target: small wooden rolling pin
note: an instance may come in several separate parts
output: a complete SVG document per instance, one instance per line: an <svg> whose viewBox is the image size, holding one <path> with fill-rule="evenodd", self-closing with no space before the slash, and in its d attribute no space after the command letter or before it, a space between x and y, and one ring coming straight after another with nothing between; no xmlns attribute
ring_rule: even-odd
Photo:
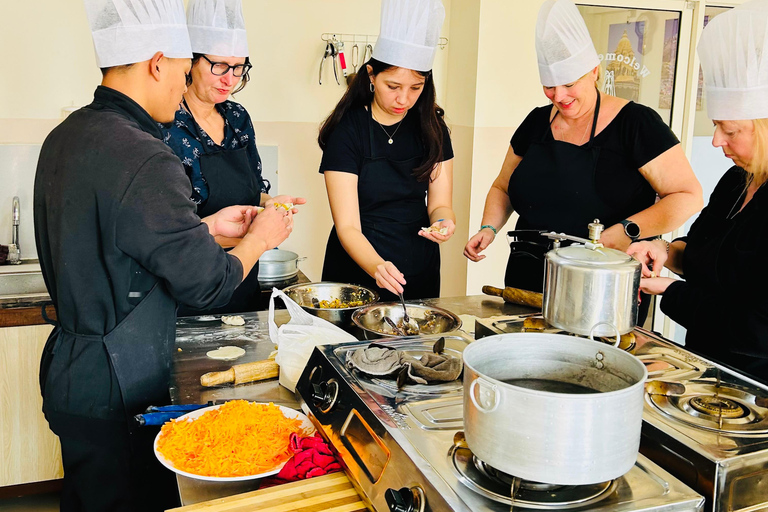
<svg viewBox="0 0 768 512"><path fill-rule="evenodd" d="M509 287L502 289L489 286L483 286L482 291L484 294L502 297L505 302L522 305L529 306L540 309L542 308L543 295L540 293Z"/></svg>
<svg viewBox="0 0 768 512"><path fill-rule="evenodd" d="M200 381L202 386L208 387L235 382L235 385L278 377L279 373L279 365L272 359L268 359L259 361L234 365L228 370L220 372L212 372L202 375Z"/></svg>

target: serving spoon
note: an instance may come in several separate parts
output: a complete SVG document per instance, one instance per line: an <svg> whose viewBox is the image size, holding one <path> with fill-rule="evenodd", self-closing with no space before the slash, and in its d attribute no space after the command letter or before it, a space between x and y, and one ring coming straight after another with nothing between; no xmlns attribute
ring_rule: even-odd
<svg viewBox="0 0 768 512"><path fill-rule="evenodd" d="M409 327L411 331L418 335L419 332L419 327L417 323L409 318L402 291L401 293L400 291L399 296L403 309L403 320L405 324Z"/></svg>

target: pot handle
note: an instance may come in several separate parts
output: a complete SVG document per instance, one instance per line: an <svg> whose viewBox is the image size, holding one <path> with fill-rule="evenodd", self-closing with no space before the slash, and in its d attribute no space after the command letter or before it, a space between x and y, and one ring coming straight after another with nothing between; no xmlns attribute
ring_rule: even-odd
<svg viewBox="0 0 768 512"><path fill-rule="evenodd" d="M296 263L303 261L307 259L307 257L298 257L296 261L298 262Z"/></svg>
<svg viewBox="0 0 768 512"><path fill-rule="evenodd" d="M469 393L470 399L475 407L482 413L489 413L493 412L498 408L499 402L499 395L497 386L481 378L477 378L470 383ZM475 395L475 389L478 385L480 386L479 393L484 394L493 395L492 408L483 408L478 401Z"/></svg>
<svg viewBox="0 0 768 512"><path fill-rule="evenodd" d="M603 321L595 324L590 331L589 338L594 341L593 335L595 331L599 326L604 325L611 327L614 331L616 335L616 340L613 346L618 347L621 341L620 334L618 328L613 324L607 321Z"/></svg>

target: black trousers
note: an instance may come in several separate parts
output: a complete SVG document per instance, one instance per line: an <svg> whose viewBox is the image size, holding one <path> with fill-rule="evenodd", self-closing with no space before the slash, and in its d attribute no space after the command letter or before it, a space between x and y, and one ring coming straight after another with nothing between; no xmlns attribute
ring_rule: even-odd
<svg viewBox="0 0 768 512"><path fill-rule="evenodd" d="M163 511L180 505L175 473L160 465L153 452L153 441L159 429L155 427L143 427L110 440L108 444L91 442L79 437L60 437L64 469L64 477L60 508L61 512L112 512Z"/></svg>

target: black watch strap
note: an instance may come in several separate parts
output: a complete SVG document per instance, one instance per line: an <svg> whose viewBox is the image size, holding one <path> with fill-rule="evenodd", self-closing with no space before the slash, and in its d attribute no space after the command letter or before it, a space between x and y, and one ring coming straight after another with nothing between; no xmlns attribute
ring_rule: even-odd
<svg viewBox="0 0 768 512"><path fill-rule="evenodd" d="M625 234L630 238L633 242L639 239L641 233L639 225L634 222L626 219L621 221L622 226L623 224Z"/></svg>

